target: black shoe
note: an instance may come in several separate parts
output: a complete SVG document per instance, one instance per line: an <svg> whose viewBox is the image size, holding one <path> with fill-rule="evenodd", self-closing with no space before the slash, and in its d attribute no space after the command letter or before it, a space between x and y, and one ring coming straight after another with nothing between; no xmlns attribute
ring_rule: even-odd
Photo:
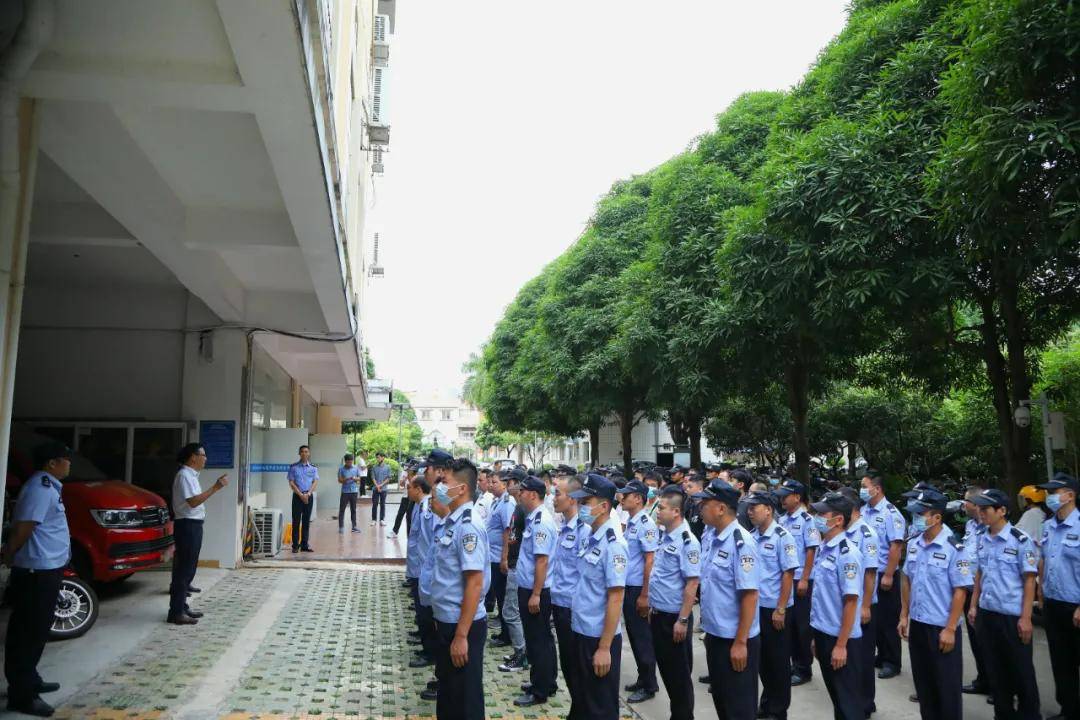
<svg viewBox="0 0 1080 720"><path fill-rule="evenodd" d="M967 694L975 694L988 695L989 692L985 685L977 681L973 681L969 684L963 685L961 689L962 693Z"/></svg>
<svg viewBox="0 0 1080 720"><path fill-rule="evenodd" d="M900 674L899 669L889 665L885 665L877 674L878 679L890 679Z"/></svg>
<svg viewBox="0 0 1080 720"><path fill-rule="evenodd" d="M915 703L919 702L917 694L913 693L914 694L909 695L908 700L909 698L909 702Z"/></svg>
<svg viewBox="0 0 1080 720"><path fill-rule="evenodd" d="M811 680L811 676L804 676L793 674L791 677L791 686L794 687L806 684Z"/></svg>
<svg viewBox="0 0 1080 720"><path fill-rule="evenodd" d="M203 591L199 588L194 586L189 586L187 590L187 592L192 593L200 593Z"/></svg>
<svg viewBox="0 0 1080 720"><path fill-rule="evenodd" d="M292 549L292 553L295 554L299 552L299 548L297 547L293 547Z"/></svg>
<svg viewBox="0 0 1080 720"><path fill-rule="evenodd" d="M199 619L203 617L204 613L200 611L196 611L189 608L185 608L185 612L188 616L192 618Z"/></svg>
<svg viewBox="0 0 1080 720"><path fill-rule="evenodd" d="M30 700L22 702L14 702L9 699L7 707L10 710L20 712L29 715L41 717L48 717L52 716L54 712L54 708L37 696Z"/></svg>
<svg viewBox="0 0 1080 720"><path fill-rule="evenodd" d="M422 655L418 655L411 660L407 665L411 668L420 668L429 666L435 664L432 659Z"/></svg>
<svg viewBox="0 0 1080 720"><path fill-rule="evenodd" d="M488 643L493 647L506 647L511 645L511 642L507 639L498 636L491 639Z"/></svg>
<svg viewBox="0 0 1080 720"><path fill-rule="evenodd" d="M627 699L628 702L633 703L642 702L650 699L655 696L655 692L650 692L642 688L640 688L631 694Z"/></svg>
<svg viewBox="0 0 1080 720"><path fill-rule="evenodd" d="M503 672L515 672L523 670L529 666L526 657L525 652L521 651L508 661L498 666L498 669Z"/></svg>
<svg viewBox="0 0 1080 720"><path fill-rule="evenodd" d="M986 703L990 705L994 705L994 701L992 696L987 696L986 699Z"/></svg>
<svg viewBox="0 0 1080 720"><path fill-rule="evenodd" d="M311 547L307 547L301 547L301 552L306 552L310 553L315 551Z"/></svg>
<svg viewBox="0 0 1080 720"><path fill-rule="evenodd" d="M38 694L43 694L55 692L59 690L61 686L58 682L43 682L38 685L37 690Z"/></svg>
<svg viewBox="0 0 1080 720"><path fill-rule="evenodd" d="M515 706L524 707L528 707L545 703L547 698L541 699L530 692L524 694L513 701Z"/></svg>
<svg viewBox="0 0 1080 720"><path fill-rule="evenodd" d="M401 586L407 588L411 588L412 586L411 582L407 581L404 581Z"/></svg>
<svg viewBox="0 0 1080 720"><path fill-rule="evenodd" d="M438 680L430 680L427 684L426 688L430 690L437 690L439 685Z"/></svg>
<svg viewBox="0 0 1080 720"><path fill-rule="evenodd" d="M532 682L525 682L520 685L522 693L530 693L532 688Z"/></svg>
<svg viewBox="0 0 1080 720"><path fill-rule="evenodd" d="M868 720L871 716L877 712L876 704L871 704L869 708L866 709L865 714L865 718Z"/></svg>
<svg viewBox="0 0 1080 720"><path fill-rule="evenodd" d="M167 623L179 625L194 625L198 623L198 620L186 614L182 614L177 616L171 616L167 617Z"/></svg>
<svg viewBox="0 0 1080 720"><path fill-rule="evenodd" d="M635 683L628 684L623 687L626 692L633 692L639 690L641 686L639 682L633 682Z"/></svg>
<svg viewBox="0 0 1080 720"><path fill-rule="evenodd" d="M433 701L437 700L438 694L437 689L428 688L420 692L420 697L424 700Z"/></svg>
<svg viewBox="0 0 1080 720"><path fill-rule="evenodd" d="M703 675L698 677L698 682L705 684L709 684L710 682L710 676L708 675Z"/></svg>

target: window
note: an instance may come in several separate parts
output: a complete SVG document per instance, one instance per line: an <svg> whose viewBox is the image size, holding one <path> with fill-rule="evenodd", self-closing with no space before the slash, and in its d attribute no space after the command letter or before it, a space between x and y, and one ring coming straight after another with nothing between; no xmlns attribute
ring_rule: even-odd
<svg viewBox="0 0 1080 720"><path fill-rule="evenodd" d="M442 420L453 420L453 410L442 410Z"/></svg>
<svg viewBox="0 0 1080 720"><path fill-rule="evenodd" d="M427 421L431 420L431 411L429 410L422 410L421 413L421 420L425 420Z"/></svg>

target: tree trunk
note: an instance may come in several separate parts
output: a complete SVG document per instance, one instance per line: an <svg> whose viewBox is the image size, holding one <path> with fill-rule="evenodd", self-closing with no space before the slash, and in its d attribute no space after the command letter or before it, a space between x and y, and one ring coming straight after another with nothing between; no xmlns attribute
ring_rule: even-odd
<svg viewBox="0 0 1080 720"><path fill-rule="evenodd" d="M623 470L626 475L632 475L632 431L635 424L634 419L635 411L632 409L623 409L618 412L622 450Z"/></svg>
<svg viewBox="0 0 1080 720"><path fill-rule="evenodd" d="M796 351L795 356L785 364L785 381L789 407L793 422L793 440L796 468L796 478L809 488L810 479L809 468L810 455L808 444L808 373L800 352Z"/></svg>
<svg viewBox="0 0 1080 720"><path fill-rule="evenodd" d="M600 423L601 422L597 422L589 426L588 430L590 441L590 456L589 460L591 468L595 469L599 464Z"/></svg>
<svg viewBox="0 0 1080 720"><path fill-rule="evenodd" d="M1018 308L1017 287L1010 276L1006 281L1001 283L1000 304L1004 319L1009 377L1012 396L1012 407L1017 406L1021 400L1031 400L1031 380L1028 369L1026 333L1025 323ZM1031 455L1031 425L1022 428L1013 423L1011 428L1012 434L1012 449L1014 460L1014 473L1010 477L1013 493L1017 492L1020 488L1033 482ZM1038 413L1033 411L1032 423L1039 422Z"/></svg>
<svg viewBox="0 0 1080 720"><path fill-rule="evenodd" d="M689 438L690 458L690 466L695 469L699 469L701 464L701 418L694 416L687 417L687 426Z"/></svg>

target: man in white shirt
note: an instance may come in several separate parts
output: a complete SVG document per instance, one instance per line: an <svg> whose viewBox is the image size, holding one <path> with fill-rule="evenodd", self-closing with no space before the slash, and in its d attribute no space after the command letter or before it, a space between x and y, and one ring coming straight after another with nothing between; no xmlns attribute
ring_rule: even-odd
<svg viewBox="0 0 1080 720"><path fill-rule="evenodd" d="M174 517L174 541L175 545L170 592L170 604L167 622L180 625L195 625L203 613L189 609L186 598L195 575L202 543L205 502L228 484L228 474L222 474L208 490L202 491L199 480L199 473L205 466L207 460L205 450L199 443L190 443L179 450L177 460L181 466L175 477L172 490L172 501Z"/></svg>

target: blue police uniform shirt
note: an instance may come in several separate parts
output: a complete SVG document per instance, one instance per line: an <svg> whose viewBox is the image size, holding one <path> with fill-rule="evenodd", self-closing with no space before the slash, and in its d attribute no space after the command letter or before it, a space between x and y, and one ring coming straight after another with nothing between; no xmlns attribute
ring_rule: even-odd
<svg viewBox="0 0 1080 720"><path fill-rule="evenodd" d="M434 617L437 621L445 623L457 623L460 616L465 581L463 573L469 571L478 571L482 573L483 579L479 602L473 617L474 621L486 617L486 610L482 599L487 594L490 584L490 571L486 534L472 517L472 503L468 502L459 507L446 518L441 535L435 539L434 551L435 559L431 590Z"/></svg>
<svg viewBox="0 0 1080 720"><path fill-rule="evenodd" d="M944 628L947 624L954 590L959 587L971 588L974 580L971 572L969 552L962 542L954 537L948 528L943 528L933 540L928 541L921 534L908 542L906 559L903 566L903 573L908 577L910 586L909 605L909 616L911 620Z"/></svg>
<svg viewBox="0 0 1080 720"><path fill-rule="evenodd" d="M418 504L414 504L411 513L411 521L408 534L406 566L406 578L418 578L423 560L430 550L431 519L433 515L430 509L430 499L426 497Z"/></svg>
<svg viewBox="0 0 1080 720"><path fill-rule="evenodd" d="M978 568L978 555L977 551L981 535L987 531L987 526L973 519L968 519L965 524L964 529L963 543L968 551L972 577L974 577Z"/></svg>
<svg viewBox="0 0 1080 720"><path fill-rule="evenodd" d="M545 506L541 504L527 516L522 536L518 560L515 568L517 587L532 590L535 580L536 556L547 556L549 561L543 588L550 589L553 581L552 563L557 543L558 532L553 518L548 512Z"/></svg>
<svg viewBox="0 0 1080 720"><path fill-rule="evenodd" d="M877 549L878 553L878 568L883 571L887 566L890 547L892 542L903 542L906 537L906 521L898 509L884 498L876 506L866 503L861 509L861 518L874 530L878 537Z"/></svg>
<svg viewBox="0 0 1080 720"><path fill-rule="evenodd" d="M359 490L357 481L360 473L359 468L355 465L348 467L341 465L338 471L340 475L347 479L341 486L341 494L358 493Z"/></svg>
<svg viewBox="0 0 1080 720"><path fill-rule="evenodd" d="M610 588L624 587L628 563L627 545L616 531L617 518L612 515L592 533L578 556L579 581L577 589L573 596L571 608L571 629L579 634L595 638L602 637L608 592ZM615 635L620 635L622 628L621 617L616 626Z"/></svg>
<svg viewBox="0 0 1080 720"><path fill-rule="evenodd" d="M551 604L570 609L579 582L580 572L578 565L578 556L587 544L592 530L576 515L569 522L565 522L559 531L554 557L551 562L554 566L548 570L552 574L551 595Z"/></svg>
<svg viewBox="0 0 1080 720"><path fill-rule="evenodd" d="M1035 541L1007 521L1002 530L996 534L988 532L982 535L978 549L980 580L979 608L985 610L1018 617L1022 613L1024 576L1038 572L1039 551Z"/></svg>
<svg viewBox="0 0 1080 720"><path fill-rule="evenodd" d="M763 532L757 528L751 533L758 546L759 570L759 607L776 609L779 598L783 573L797 568L802 561L798 554L796 539L774 520ZM787 598L786 607L793 606L795 593L794 588Z"/></svg>
<svg viewBox="0 0 1080 720"><path fill-rule="evenodd" d="M807 549L817 547L821 544L821 539L811 516L801 505L792 513L783 513L779 519L781 526L790 533L796 542L798 565L795 570L794 580L802 580Z"/></svg>
<svg viewBox="0 0 1080 720"><path fill-rule="evenodd" d="M510 527L516 502L509 492L504 491L493 503L486 521L486 534L490 557L489 561L496 564L500 562L503 545L503 531Z"/></svg>
<svg viewBox="0 0 1080 720"><path fill-rule="evenodd" d="M309 492L315 481L319 479L317 467L309 463L296 462L290 465L287 476L289 481L293 482L300 491L304 493Z"/></svg>
<svg viewBox="0 0 1080 720"><path fill-rule="evenodd" d="M862 555L864 576L866 571L872 569L877 572L880 568L878 558L877 534L868 524L861 515L858 520L850 524L845 533L848 539L856 545ZM867 604L872 605L878 603L878 589L876 581L874 587L874 593ZM867 603L866 598L861 598L862 603Z"/></svg>
<svg viewBox="0 0 1080 720"><path fill-rule="evenodd" d="M1064 520L1059 520L1056 514L1044 522L1043 528L1042 549L1044 560L1043 594L1048 599L1074 604L1080 604L1080 511L1074 508Z"/></svg>
<svg viewBox="0 0 1080 720"><path fill-rule="evenodd" d="M654 520L644 511L640 511L629 519L624 535L627 544L629 563L626 578L626 585L638 587L644 585L644 557L647 552L655 552L659 545L659 530Z"/></svg>
<svg viewBox="0 0 1080 720"><path fill-rule="evenodd" d="M421 563L418 581L418 595L421 606L432 608L431 588L434 574L435 556L435 540L442 535L445 520L432 513L430 524L430 537L428 550Z"/></svg>
<svg viewBox="0 0 1080 720"><path fill-rule="evenodd" d="M688 523L684 520L672 533L663 532L659 542L650 576L649 595L649 605L656 611L668 613L680 613L683 602L683 594L687 582L691 579L700 577L701 569L701 545L691 531Z"/></svg>
<svg viewBox="0 0 1080 720"><path fill-rule="evenodd" d="M858 548L849 540L844 532L840 532L820 546L816 555L811 577L813 583L810 626L828 635L839 636L842 619L844 597L855 596L858 604L861 598L864 578L863 558ZM860 638L863 632L857 614L849 638Z"/></svg>
<svg viewBox="0 0 1080 720"><path fill-rule="evenodd" d="M727 527L718 531L712 543L702 571L700 602L703 628L706 633L718 638L733 639L736 635L739 623L740 607L739 591L757 591L759 586L757 542L734 520ZM759 614L756 609L747 639L759 635Z"/></svg>
<svg viewBox="0 0 1080 720"><path fill-rule="evenodd" d="M711 544L716 536L716 530L711 526L706 526L703 531L700 541L702 557L708 557L711 549Z"/></svg>
<svg viewBox="0 0 1080 720"><path fill-rule="evenodd" d="M40 471L33 474L26 482L21 489L11 517L12 522L32 522L37 523L26 543L15 552L12 565L18 568L38 570L51 570L66 567L70 558L70 538L65 508L61 498L62 484L47 472Z"/></svg>

